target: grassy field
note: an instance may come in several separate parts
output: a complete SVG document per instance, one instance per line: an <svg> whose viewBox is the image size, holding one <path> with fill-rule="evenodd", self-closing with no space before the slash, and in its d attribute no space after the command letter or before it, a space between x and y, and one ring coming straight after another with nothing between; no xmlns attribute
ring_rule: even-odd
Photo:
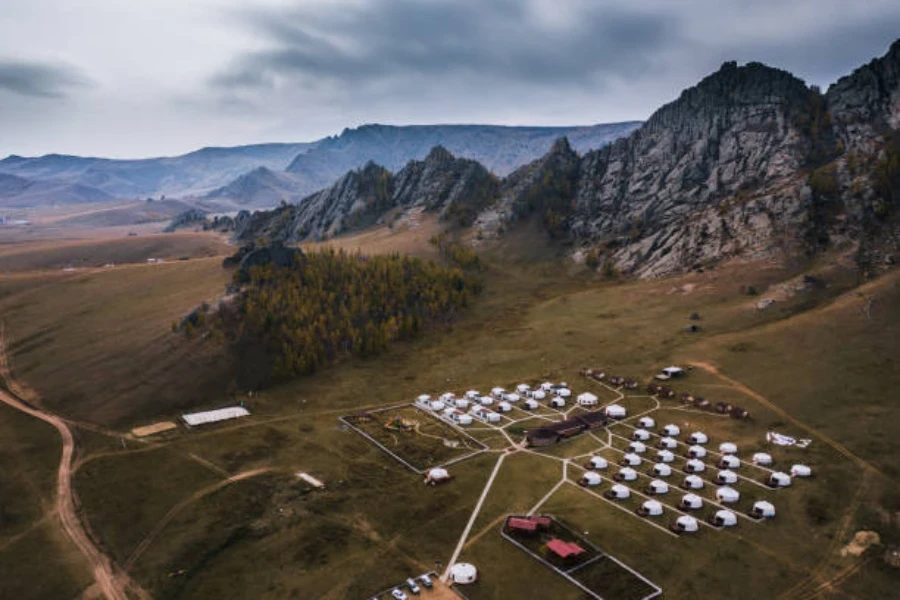
<svg viewBox="0 0 900 600"><path fill-rule="evenodd" d="M653 415L657 420L705 430L714 441L736 441L743 457L762 447L767 429L814 440L808 450L774 450L779 466L808 461L817 475L787 491L769 492L741 483L741 494L776 494L779 517L772 523L742 523L735 531L702 530L698 536L673 537L566 482L540 508L587 532L594 543L648 576L672 598L730 595L742 598L799 597L856 564L838 552L858 528L875 528L887 543L900 543L896 522L897 428L891 392L898 386L900 348L898 271L854 291L852 273L826 263L805 266L828 283L757 310L754 303L795 272L777 263L734 265L666 280L639 282L607 281L573 267L559 268L554 248L512 237L486 253L485 293L452 328L394 348L380 357L349 361L314 375L249 396L228 386L226 365L212 346L169 334L169 324L203 299L216 298L227 279L218 257L79 273L23 273L0 276L0 306L13 338L11 350L16 374L39 390L46 405L71 417L121 428L176 417L182 407L212 407L243 398L254 415L238 422L170 434L145 448L104 443L102 436L87 439L75 484L93 532L113 556L123 563L163 524L129 569L157 598L329 598L364 597L449 558L499 455L485 454L453 466L454 482L433 488L337 421L339 415L410 401L420 394L562 380L611 402L616 395L577 375L582 365L643 379L670 362L702 361L718 368L718 374L698 369L673 387L746 406L754 417L746 423L685 410L671 401ZM534 507L562 478L561 459L585 455L599 447L595 439L584 436L540 454L516 453L505 458L459 558L479 565L480 581L465 592L472 599L522 597L580 598L579 592L499 537L499 518ZM875 558L834 585L858 597L889 597L895 576ZM378 248L423 247L420 241L370 232L339 243L366 248L367 236L378 237ZM306 471L326 482L325 491L298 486L295 472ZM636 397L622 401L633 414L653 406L649 399ZM268 473L228 484L226 477L264 467ZM26 486L26 469L2 478L5 485ZM700 333L683 333L692 312L700 312ZM487 431L494 449L507 445L501 436ZM33 451L24 446L10 450L11 459ZM759 297L741 292L749 285L760 291ZM861 310L874 294L870 312ZM37 516L24 507L24 520Z"/></svg>

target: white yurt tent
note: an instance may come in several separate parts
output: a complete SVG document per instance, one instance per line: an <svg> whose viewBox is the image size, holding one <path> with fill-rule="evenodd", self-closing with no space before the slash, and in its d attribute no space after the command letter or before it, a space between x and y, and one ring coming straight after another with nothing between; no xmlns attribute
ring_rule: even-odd
<svg viewBox="0 0 900 600"><path fill-rule="evenodd" d="M464 397L470 400L474 400L478 399L481 395L479 391L475 390L467 390Z"/></svg>
<svg viewBox="0 0 900 600"><path fill-rule="evenodd" d="M646 516L659 516L663 514L663 508L662 504L658 501L650 499L652 500L646 500L642 505L642 513Z"/></svg>
<svg viewBox="0 0 900 600"><path fill-rule="evenodd" d="M717 489L716 494L718 501L724 504L737 503L740 498L740 493L732 487L724 486Z"/></svg>
<svg viewBox="0 0 900 600"><path fill-rule="evenodd" d="M629 444L629 448L630 452L637 454L641 454L646 453L647 449L646 445L642 442L638 441L634 441Z"/></svg>
<svg viewBox="0 0 900 600"><path fill-rule="evenodd" d="M707 454L706 450L703 446L697 445L691 445L688 450L688 456L695 458L705 458Z"/></svg>
<svg viewBox="0 0 900 600"><path fill-rule="evenodd" d="M626 499L630 497L630 491L628 487L620 484L615 484L610 488L609 494L612 498L621 499Z"/></svg>
<svg viewBox="0 0 900 600"><path fill-rule="evenodd" d="M653 418L645 416L646 417L641 417L638 421L638 426L644 429L651 429L655 427L655 421Z"/></svg>
<svg viewBox="0 0 900 600"><path fill-rule="evenodd" d="M629 467L624 467L620 469L617 475L618 478L623 481L635 481L638 476L637 472L633 469Z"/></svg>
<svg viewBox="0 0 900 600"><path fill-rule="evenodd" d="M810 477L812 473L810 467L802 464L796 464L791 467L790 473L792 477Z"/></svg>
<svg viewBox="0 0 900 600"><path fill-rule="evenodd" d="M490 394L497 398L500 398L506 391L504 388L500 387L493 387Z"/></svg>
<svg viewBox="0 0 900 600"><path fill-rule="evenodd" d="M758 501L755 502L751 511L751 515L757 518L773 518L775 515L775 506L766 501Z"/></svg>
<svg viewBox="0 0 900 600"><path fill-rule="evenodd" d="M429 470L426 474L425 483L434 485L434 484L449 480L450 476L449 472L443 468L437 467Z"/></svg>
<svg viewBox="0 0 900 600"><path fill-rule="evenodd" d="M532 398L535 400L544 400L546 397L546 392L542 390L535 390L532 394Z"/></svg>
<svg viewBox="0 0 900 600"><path fill-rule="evenodd" d="M690 533L698 531L698 523L696 519L690 516L684 515L677 518L674 528L676 530L683 533Z"/></svg>
<svg viewBox="0 0 900 600"><path fill-rule="evenodd" d="M597 405L599 400L597 396L589 392L584 392L577 397L577 401L580 406L587 407L592 407Z"/></svg>
<svg viewBox="0 0 900 600"><path fill-rule="evenodd" d="M718 510L713 517L712 522L715 526L722 527L729 527L737 525L737 517L735 513L729 510Z"/></svg>
<svg viewBox="0 0 900 600"><path fill-rule="evenodd" d="M586 471L581 480L585 485L590 486L596 486L601 484L602 479L600 475L596 473L591 471Z"/></svg>
<svg viewBox="0 0 900 600"><path fill-rule="evenodd" d="M514 393L507 393L502 396L504 401L512 403L518 402L521 398L520 394Z"/></svg>
<svg viewBox="0 0 900 600"><path fill-rule="evenodd" d="M498 412L488 411L486 414L486 419L488 423L495 424L501 422L501 416Z"/></svg>
<svg viewBox="0 0 900 600"><path fill-rule="evenodd" d="M680 428L676 425L672 424L668 424L663 427L663 435L674 438L680 435Z"/></svg>
<svg viewBox="0 0 900 600"><path fill-rule="evenodd" d="M422 404L426 404L430 402L431 400L431 396L426 394L422 394L417 397L417 402L421 403Z"/></svg>
<svg viewBox="0 0 900 600"><path fill-rule="evenodd" d="M470 404L470 400L459 398L461 399L455 399L454 402L454 406L459 409L464 409L468 408Z"/></svg>
<svg viewBox="0 0 900 600"><path fill-rule="evenodd" d="M676 449L678 446L678 442L674 438L666 436L660 439L658 446L665 449L672 450Z"/></svg>
<svg viewBox="0 0 900 600"><path fill-rule="evenodd" d="M699 473L705 471L705 465L702 461L695 459L691 459L686 462L685 467L685 471L692 473Z"/></svg>
<svg viewBox="0 0 900 600"><path fill-rule="evenodd" d="M642 441L646 441L650 439L650 433L646 429L640 428L635 430L634 430L631 436L633 440Z"/></svg>
<svg viewBox="0 0 900 600"><path fill-rule="evenodd" d="M770 454L766 453L760 452L754 454L752 458L752 462L757 465L762 466L768 466L773 464L773 460Z"/></svg>
<svg viewBox="0 0 900 600"><path fill-rule="evenodd" d="M558 397L565 398L569 398L572 394L571 390L566 387L559 387L554 390L554 392Z"/></svg>
<svg viewBox="0 0 900 600"><path fill-rule="evenodd" d="M670 463L674 461L675 457L674 453L669 450L659 450L657 453L657 460L664 463Z"/></svg>
<svg viewBox="0 0 900 600"><path fill-rule="evenodd" d="M718 473L716 478L719 483L726 484L733 484L737 483L738 479L737 474L730 470L720 470Z"/></svg>
<svg viewBox="0 0 900 600"><path fill-rule="evenodd" d="M438 412L442 411L445 407L445 403L439 400L433 400L428 403L429 408L433 411Z"/></svg>
<svg viewBox="0 0 900 600"><path fill-rule="evenodd" d="M539 404L536 400L532 399L527 399L524 403L524 408L528 409L529 410L536 410L539 406Z"/></svg>
<svg viewBox="0 0 900 600"><path fill-rule="evenodd" d="M550 382L544 382L540 385L540 389L546 392L552 390L553 386L554 385Z"/></svg>
<svg viewBox="0 0 900 600"><path fill-rule="evenodd" d="M641 458L636 454L632 453L628 453L623 456L621 463L625 465L630 466L639 466L641 463Z"/></svg>
<svg viewBox="0 0 900 600"><path fill-rule="evenodd" d="M604 411L607 417L615 419L621 419L626 417L627 413L626 409L620 405L616 404L612 404L605 407Z"/></svg>
<svg viewBox="0 0 900 600"><path fill-rule="evenodd" d="M552 407L561 408L565 406L565 400L561 397L554 397L550 400L550 404Z"/></svg>
<svg viewBox="0 0 900 600"><path fill-rule="evenodd" d="M689 475L684 478L683 487L690 490L698 490L703 489L704 485L704 481L699 476L695 475Z"/></svg>
<svg viewBox="0 0 900 600"><path fill-rule="evenodd" d="M736 469L740 468L741 464L740 460L736 456L732 455L723 455L718 463L720 468L727 469Z"/></svg>
<svg viewBox="0 0 900 600"><path fill-rule="evenodd" d="M524 394L531 390L531 388L528 384L522 383L521 383L516 386L516 391L520 394Z"/></svg>
<svg viewBox="0 0 900 600"><path fill-rule="evenodd" d="M700 431L698 431L691 434L689 438L690 443L696 445L700 445L708 443L709 439L707 435Z"/></svg>
<svg viewBox="0 0 900 600"><path fill-rule="evenodd" d="M483 396L479 398L479 400L480 404L484 406L488 406L493 404L494 400L494 398L490 396Z"/></svg>
<svg viewBox="0 0 900 600"><path fill-rule="evenodd" d="M737 445L733 443L729 442L724 442L719 445L719 452L722 454L736 454L738 451Z"/></svg>
<svg viewBox="0 0 900 600"><path fill-rule="evenodd" d="M672 470L670 466L666 464L660 463L654 464L653 471L654 475L658 477L667 477L671 476Z"/></svg>
<svg viewBox="0 0 900 600"><path fill-rule="evenodd" d="M689 510L700 510L703 506L703 501L701 497L695 494L690 493L683 496L681 502L680 506L684 509Z"/></svg>
<svg viewBox="0 0 900 600"><path fill-rule="evenodd" d="M501 401L503 402L498 403L497 408L498 411L503 412L509 412L512 410L512 406L509 402L505 401Z"/></svg>
<svg viewBox="0 0 900 600"><path fill-rule="evenodd" d="M594 469L608 469L608 462L606 458L599 456L592 456L589 462L589 468Z"/></svg>
<svg viewBox="0 0 900 600"><path fill-rule="evenodd" d="M768 479L769 485L776 487L787 487L791 485L791 478L788 474L781 472L775 472L770 475Z"/></svg>
<svg viewBox="0 0 900 600"><path fill-rule="evenodd" d="M647 489L648 493L655 495L662 495L668 493L669 489L668 484L664 481L657 479L653 479L650 483Z"/></svg>
<svg viewBox="0 0 900 600"><path fill-rule="evenodd" d="M470 584L476 581L477 577L477 570L474 565L467 563L456 563L451 568L451 579L454 584Z"/></svg>

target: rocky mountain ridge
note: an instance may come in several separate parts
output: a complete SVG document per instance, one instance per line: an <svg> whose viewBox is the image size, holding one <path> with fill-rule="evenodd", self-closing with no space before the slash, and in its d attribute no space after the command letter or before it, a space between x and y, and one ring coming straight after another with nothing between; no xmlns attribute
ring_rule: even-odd
<svg viewBox="0 0 900 600"><path fill-rule="evenodd" d="M574 256L588 257L617 271L641 277L659 276L709 264L730 257L760 258L780 253L813 253L828 247L883 246L882 255L896 246L900 188L900 40L884 55L836 82L825 94L785 71L754 62L741 66L731 61L654 113L642 127L605 147L579 155L566 140L557 141L546 155L516 170L492 186L479 186L485 178L471 164L462 170L440 150L430 153L426 178L412 176L424 167L411 164L390 178L390 200L367 202L342 186L339 203L332 205L328 195L302 201L296 210L304 214L303 223L320 223L312 228L297 226L279 238L285 241L338 233L382 219L387 211L415 206L439 212L446 220L454 205L467 208L462 224L474 223L477 240L499 235L520 219L536 213L551 236L571 243ZM445 179L458 191L450 204L433 205L431 189L446 190ZM403 198L394 196L398 182L412 191ZM355 220L364 205L367 219Z"/></svg>

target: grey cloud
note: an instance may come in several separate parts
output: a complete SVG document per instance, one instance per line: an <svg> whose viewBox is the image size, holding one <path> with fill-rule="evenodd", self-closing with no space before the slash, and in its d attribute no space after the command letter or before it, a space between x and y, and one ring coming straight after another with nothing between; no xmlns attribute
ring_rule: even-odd
<svg viewBox="0 0 900 600"><path fill-rule="evenodd" d="M8 59L0 59L0 89L20 95L34 97L52 98L65 96L74 87L86 85L88 81L79 70L63 65L20 61Z"/></svg>
<svg viewBox="0 0 900 600"><path fill-rule="evenodd" d="M242 55L231 68L213 78L216 85L223 87L266 87L280 78L291 80L333 79L345 84L371 83L388 78L416 78L470 76L493 81L541 84L596 84L608 76L653 70L655 57L665 46L675 43L676 32L666 15L627 9L624 5L591 3L582 5L576 19L562 27L549 27L528 13L523 2L508 0L458 0L454 1L386 0L359 5L322 8L259 9L241 13L241 17L271 42L271 49Z"/></svg>

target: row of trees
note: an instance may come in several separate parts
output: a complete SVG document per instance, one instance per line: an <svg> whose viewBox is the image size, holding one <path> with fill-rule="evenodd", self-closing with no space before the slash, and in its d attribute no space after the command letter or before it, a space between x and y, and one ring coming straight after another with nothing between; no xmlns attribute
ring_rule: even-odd
<svg viewBox="0 0 900 600"><path fill-rule="evenodd" d="M274 378L284 378L309 373L351 355L369 356L383 352L393 341L410 339L429 327L447 323L466 305L479 288L478 282L457 268L448 268L414 258L391 255L366 257L341 251L328 250L299 256L292 267L253 266L243 278L242 290L233 306L219 310L214 326L233 342L239 357L261 368L267 364Z"/></svg>

